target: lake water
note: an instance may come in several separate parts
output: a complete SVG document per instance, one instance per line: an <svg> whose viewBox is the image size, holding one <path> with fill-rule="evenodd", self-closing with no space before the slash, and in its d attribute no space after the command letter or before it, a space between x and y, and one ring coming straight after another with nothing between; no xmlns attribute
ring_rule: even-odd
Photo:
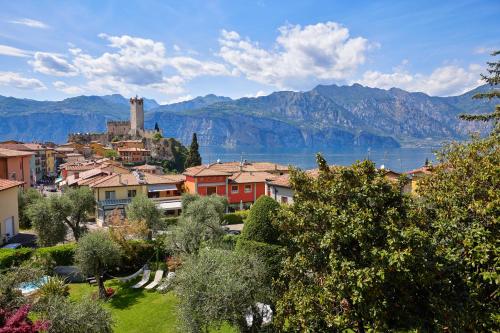
<svg viewBox="0 0 500 333"><path fill-rule="evenodd" d="M437 148L411 148L377 149L355 148L342 150L336 149L330 151L326 149L321 150L321 152L329 164L348 166L358 160L363 160L368 158L376 163L377 167L384 165L385 167L398 172L407 171L423 166L427 157L431 161L436 161L434 153ZM204 163L211 163L215 162L219 159L221 162L238 161L245 159L249 161L265 161L277 163L285 165L293 165L305 169L311 169L316 167L315 156L318 151L312 149L296 150L267 150L246 148L230 149L226 149L218 147L200 147L200 153Z"/></svg>

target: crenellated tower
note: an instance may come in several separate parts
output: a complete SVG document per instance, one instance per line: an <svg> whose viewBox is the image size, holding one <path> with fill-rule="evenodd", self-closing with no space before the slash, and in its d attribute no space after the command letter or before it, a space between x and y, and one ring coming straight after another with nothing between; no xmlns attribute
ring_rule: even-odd
<svg viewBox="0 0 500 333"><path fill-rule="evenodd" d="M134 136L141 136L144 132L144 113L143 98L138 98L137 96L130 98L130 134Z"/></svg>

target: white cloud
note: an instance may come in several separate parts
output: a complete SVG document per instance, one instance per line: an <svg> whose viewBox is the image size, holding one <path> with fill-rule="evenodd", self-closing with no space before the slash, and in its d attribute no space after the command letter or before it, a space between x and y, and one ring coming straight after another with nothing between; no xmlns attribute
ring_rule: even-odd
<svg viewBox="0 0 500 333"><path fill-rule="evenodd" d="M168 59L167 63L171 66L175 68L183 77L189 78L193 78L199 76L207 75L216 76L225 75L227 76L232 74L223 64L215 63L217 62L201 61L197 60L191 57L175 57Z"/></svg>
<svg viewBox="0 0 500 333"><path fill-rule="evenodd" d="M303 26L297 25L287 25L279 28L279 35L273 48L267 49L260 47L259 44L248 39L242 39L237 32L222 30L219 41L220 45L219 55L236 69L238 73L245 75L248 79L280 88L298 88L309 87L314 83L335 80L343 80L351 77L358 67L366 62L366 53L374 44L369 43L367 39L360 37L353 38L349 36L349 30L338 23L332 22Z"/></svg>
<svg viewBox="0 0 500 333"><path fill-rule="evenodd" d="M32 61L29 61L29 64L33 67L35 71L45 74L55 76L74 76L78 74L76 67L71 64L65 59L61 56L57 54L44 52L36 52Z"/></svg>
<svg viewBox="0 0 500 333"><path fill-rule="evenodd" d="M11 86L20 89L36 89L34 90L46 89L45 85L39 80L34 78L27 78L23 76L19 73L13 72L0 72L0 85Z"/></svg>
<svg viewBox="0 0 500 333"><path fill-rule="evenodd" d="M52 83L55 88L60 91L70 95L75 95L82 94L84 91L85 90L77 86L68 86L65 82L61 81L56 81Z"/></svg>
<svg viewBox="0 0 500 333"><path fill-rule="evenodd" d="M33 28L45 29L49 28L49 26L43 22L37 20L26 18L20 18L22 19L13 20L9 21L10 23L22 25L27 26Z"/></svg>
<svg viewBox="0 0 500 333"><path fill-rule="evenodd" d="M174 44L173 47L174 51L178 52L182 50L181 49L177 44Z"/></svg>
<svg viewBox="0 0 500 333"><path fill-rule="evenodd" d="M30 56L31 52L17 48L6 45L1 45L0 43L0 55L3 55L17 57L26 57Z"/></svg>
<svg viewBox="0 0 500 333"><path fill-rule="evenodd" d="M366 86L386 89L397 87L405 90L423 92L430 95L445 96L461 94L476 87L483 82L480 80L481 66L476 64L472 64L467 68L459 67L455 65L449 65L436 68L433 72L427 75L418 73L413 75L402 67L396 67L392 73L383 73L376 71L366 71L361 79L356 82Z"/></svg>

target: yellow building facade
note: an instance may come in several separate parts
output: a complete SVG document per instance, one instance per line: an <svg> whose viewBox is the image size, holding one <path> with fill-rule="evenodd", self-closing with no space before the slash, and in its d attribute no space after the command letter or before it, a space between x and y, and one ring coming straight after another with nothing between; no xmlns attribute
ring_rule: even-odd
<svg viewBox="0 0 500 333"><path fill-rule="evenodd" d="M12 237L16 235L19 231L18 197L19 186L23 184L22 182L3 179L0 179L0 245L4 244Z"/></svg>

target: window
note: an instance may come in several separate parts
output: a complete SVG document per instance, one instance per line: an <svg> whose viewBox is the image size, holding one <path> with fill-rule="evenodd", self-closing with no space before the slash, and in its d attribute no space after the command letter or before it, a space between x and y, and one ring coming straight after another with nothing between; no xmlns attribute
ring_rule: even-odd
<svg viewBox="0 0 500 333"><path fill-rule="evenodd" d="M136 196L137 192L136 190L128 190L128 198L132 198Z"/></svg>
<svg viewBox="0 0 500 333"><path fill-rule="evenodd" d="M115 191L105 191L105 199L108 200L112 200L116 199L116 195Z"/></svg>
<svg viewBox="0 0 500 333"><path fill-rule="evenodd" d="M217 194L217 188L215 187L207 187L207 195L210 195Z"/></svg>
<svg viewBox="0 0 500 333"><path fill-rule="evenodd" d="M238 193L239 191L239 186L237 185L232 185L231 190L232 193Z"/></svg>
<svg viewBox="0 0 500 333"><path fill-rule="evenodd" d="M251 193L252 191L252 185L250 184L246 184L244 188L244 192L247 193Z"/></svg>
<svg viewBox="0 0 500 333"><path fill-rule="evenodd" d="M281 199L281 203L285 203L284 204L288 203L288 197L284 196L282 196Z"/></svg>

